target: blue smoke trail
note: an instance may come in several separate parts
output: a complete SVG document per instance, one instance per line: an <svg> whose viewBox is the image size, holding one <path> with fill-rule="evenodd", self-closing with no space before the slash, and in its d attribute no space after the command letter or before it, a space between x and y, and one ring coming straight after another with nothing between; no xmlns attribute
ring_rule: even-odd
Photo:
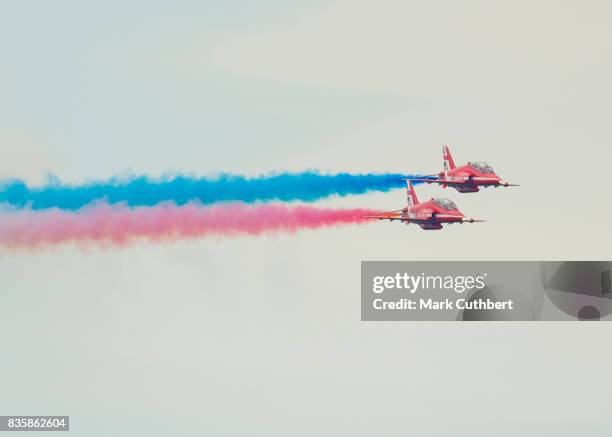
<svg viewBox="0 0 612 437"><path fill-rule="evenodd" d="M404 186L404 179L417 176L390 173L380 174L352 174L348 173L328 174L320 174L316 170L296 173L275 173L254 177L226 174L215 177L196 178L185 176L176 176L158 179L141 176L124 179L113 178L107 181L90 183L83 185L69 185L53 182L41 187L30 187L20 180L11 180L0 183L0 203L4 202L16 207L28 207L33 209L58 208L72 210L78 209L96 200L104 200L110 203L125 203L130 206L151 206L164 201L174 201L178 206L193 201L199 201L203 204L233 201L249 203L260 201L298 201L312 202L322 198L334 195L342 196L365 193L372 191L386 191Z"/></svg>

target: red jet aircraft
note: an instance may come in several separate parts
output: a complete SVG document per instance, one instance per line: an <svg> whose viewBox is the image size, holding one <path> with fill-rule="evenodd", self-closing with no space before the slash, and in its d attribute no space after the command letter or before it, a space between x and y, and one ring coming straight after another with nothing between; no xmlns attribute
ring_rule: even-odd
<svg viewBox="0 0 612 437"><path fill-rule="evenodd" d="M486 162L469 162L464 166L456 167L448 147L446 144L443 148L444 171L432 176L428 178L413 178L414 181L429 183L436 183L441 185L445 188L449 186L462 193L471 192L478 192L480 187L487 187L491 186L498 187L518 186L515 184L510 184L502 180Z"/></svg>
<svg viewBox="0 0 612 437"><path fill-rule="evenodd" d="M365 216L368 218L375 218L381 220L400 221L406 224L414 223L419 225L422 229L429 230L437 230L442 229L443 224L462 223L467 222L471 223L478 222L482 222L485 220L466 219L464 215L451 200L443 198L432 198L431 200L421 203L419 202L411 182L407 179L407 206L400 210L384 212L379 215Z"/></svg>

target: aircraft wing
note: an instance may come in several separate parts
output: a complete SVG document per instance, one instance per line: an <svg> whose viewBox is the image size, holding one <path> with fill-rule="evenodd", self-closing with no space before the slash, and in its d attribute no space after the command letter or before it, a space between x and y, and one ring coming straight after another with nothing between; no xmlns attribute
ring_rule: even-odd
<svg viewBox="0 0 612 437"><path fill-rule="evenodd" d="M443 183L448 185L448 182L440 179L436 179L420 178L411 178L410 181L417 182L434 183L438 183L443 184Z"/></svg>
<svg viewBox="0 0 612 437"><path fill-rule="evenodd" d="M482 180L476 177L471 179L466 178L462 179L448 180L437 178L439 179L431 179L423 178L409 179L412 181L427 183L435 183L447 185L451 186L454 185L463 185L468 183L472 181Z"/></svg>
<svg viewBox="0 0 612 437"><path fill-rule="evenodd" d="M398 212L393 211L391 212L383 212L379 214L373 215L364 216L365 218L369 218L383 220L398 221L402 221L406 220L402 218L400 213Z"/></svg>
<svg viewBox="0 0 612 437"><path fill-rule="evenodd" d="M413 218L404 218L398 213L389 212L375 215L364 216L365 218L369 218L381 220L398 221L419 224L436 222L436 219L455 219L458 217L451 215L437 214L433 217L421 218L411 217ZM467 223L486 222L485 220L470 218L463 218L457 223Z"/></svg>
<svg viewBox="0 0 612 437"><path fill-rule="evenodd" d="M412 178L408 180L413 181L424 183L435 183L447 185L451 186L452 185L461 185L465 184L469 182L467 178L460 180L448 180L442 179L438 177L439 178Z"/></svg>
<svg viewBox="0 0 612 437"><path fill-rule="evenodd" d="M482 222L486 222L486 220L470 218L463 217L460 221L457 222L462 223L471 223ZM455 219L458 217L456 216L444 214L435 214L435 217L439 219Z"/></svg>
<svg viewBox="0 0 612 437"><path fill-rule="evenodd" d="M480 177L473 177L457 180L432 179L424 178L419 178L409 179L413 181L425 183L436 183L449 186L470 184L468 183L473 182L485 182L485 184L490 181L490 185L496 185L508 187L509 186L520 186L517 184L512 184L501 181L501 182L492 181L490 178Z"/></svg>
<svg viewBox="0 0 612 437"><path fill-rule="evenodd" d="M491 185L510 186L519 186L519 184L511 184L507 182L502 180L496 181L493 183L490 178L484 177L477 177L479 176L471 178L471 180L475 181L486 182L484 183L491 182L492 182Z"/></svg>

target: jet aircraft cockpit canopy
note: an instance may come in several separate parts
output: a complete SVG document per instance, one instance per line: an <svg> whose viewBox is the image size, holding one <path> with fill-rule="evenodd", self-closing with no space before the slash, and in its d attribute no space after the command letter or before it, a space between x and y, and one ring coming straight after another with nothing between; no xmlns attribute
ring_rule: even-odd
<svg viewBox="0 0 612 437"><path fill-rule="evenodd" d="M433 198L433 203L442 208L446 210L455 211L453 210L458 210L456 204L452 201L448 199L442 198L435 198L434 200Z"/></svg>
<svg viewBox="0 0 612 437"><path fill-rule="evenodd" d="M494 173L494 171L490 165L489 165L485 162L470 162L469 165L481 173L485 174L489 174Z"/></svg>

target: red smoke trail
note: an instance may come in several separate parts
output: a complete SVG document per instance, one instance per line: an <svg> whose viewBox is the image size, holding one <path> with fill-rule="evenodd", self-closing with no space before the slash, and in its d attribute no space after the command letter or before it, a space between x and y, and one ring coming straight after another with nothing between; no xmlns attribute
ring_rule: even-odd
<svg viewBox="0 0 612 437"><path fill-rule="evenodd" d="M213 206L163 204L152 207L140 207L132 209L122 206L113 206L106 204L99 204L73 212L55 209L45 210L9 210L0 213L0 245L9 248L30 248L74 242L92 242L122 246L141 238L152 240L192 239L215 235L220 236L254 235L283 232L290 233L304 229L313 229L328 226L362 223L370 220L362 217L377 212L365 209L338 209L270 204L254 206L243 204L229 204Z"/></svg>

